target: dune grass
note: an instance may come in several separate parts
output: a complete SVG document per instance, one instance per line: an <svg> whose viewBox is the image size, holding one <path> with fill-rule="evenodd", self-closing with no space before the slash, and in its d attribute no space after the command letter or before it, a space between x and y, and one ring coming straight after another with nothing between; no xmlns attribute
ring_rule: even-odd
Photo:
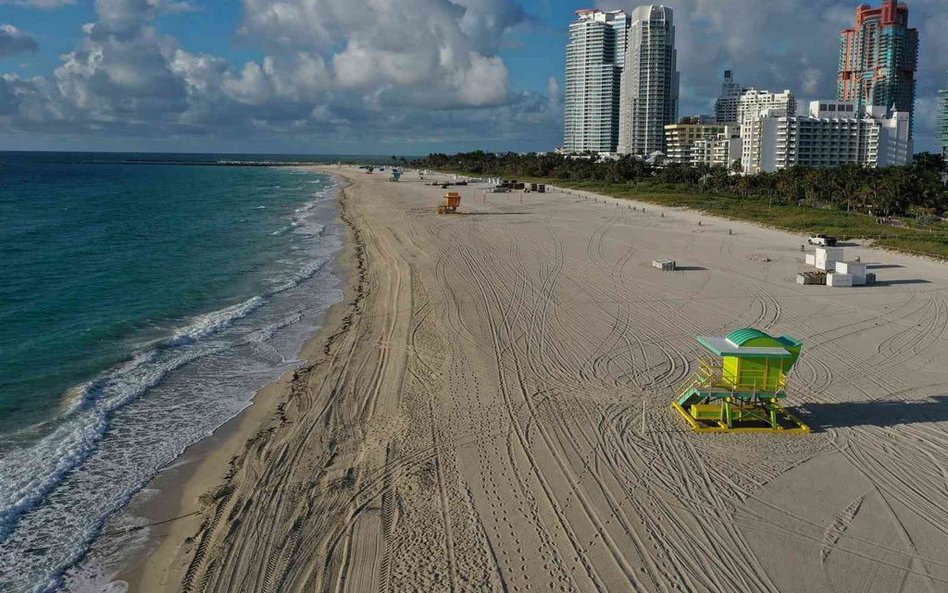
<svg viewBox="0 0 948 593"><path fill-rule="evenodd" d="M532 179L529 181L593 192L618 198L632 199L669 207L683 207L726 218L757 223L807 235L819 233L832 235L842 239L869 239L878 247L948 260L948 223L938 222L923 225L907 222L902 226L880 223L875 217L832 209L774 204L762 199L695 193L673 186L633 185L596 182L567 182L551 179Z"/></svg>

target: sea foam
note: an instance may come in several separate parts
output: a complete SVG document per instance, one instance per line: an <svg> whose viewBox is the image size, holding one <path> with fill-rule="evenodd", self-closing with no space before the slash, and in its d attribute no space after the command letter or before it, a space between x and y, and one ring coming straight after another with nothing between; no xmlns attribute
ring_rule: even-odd
<svg viewBox="0 0 948 593"><path fill-rule="evenodd" d="M51 422L44 436L29 446L13 449L0 458L0 591L49 591L66 589L83 590L90 584L82 575L98 573L88 565L97 561L95 550L108 550L108 542L96 539L106 520L124 505L161 468L169 464L190 445L209 434L248 405L257 390L296 364L296 353L319 321L321 311L342 298L330 264L342 245L339 231L326 232L335 216L334 206L316 207L334 193L336 185L318 192L293 217L306 257L296 269L275 280L267 293L190 319L156 343L89 382L70 390L70 402L63 415ZM70 569L82 557L84 564Z"/></svg>

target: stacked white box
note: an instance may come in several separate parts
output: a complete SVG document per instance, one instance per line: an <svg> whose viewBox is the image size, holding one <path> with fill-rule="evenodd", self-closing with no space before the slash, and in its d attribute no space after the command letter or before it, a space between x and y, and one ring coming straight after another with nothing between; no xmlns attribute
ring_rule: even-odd
<svg viewBox="0 0 948 593"><path fill-rule="evenodd" d="M856 286L866 285L866 271L867 267L866 263L852 261L846 262L836 262L836 271L845 274L852 275L852 284Z"/></svg>
<svg viewBox="0 0 948 593"><path fill-rule="evenodd" d="M826 285L832 287L853 287L853 277L851 274L847 274L836 272L827 273L826 280Z"/></svg>
<svg viewBox="0 0 948 593"><path fill-rule="evenodd" d="M814 266L816 265L815 258L815 254L808 253L805 255L805 259L806 265Z"/></svg>
<svg viewBox="0 0 948 593"><path fill-rule="evenodd" d="M839 247L817 247L815 250L815 267L821 270L828 271L834 271L836 263L842 261L843 257L843 248Z"/></svg>

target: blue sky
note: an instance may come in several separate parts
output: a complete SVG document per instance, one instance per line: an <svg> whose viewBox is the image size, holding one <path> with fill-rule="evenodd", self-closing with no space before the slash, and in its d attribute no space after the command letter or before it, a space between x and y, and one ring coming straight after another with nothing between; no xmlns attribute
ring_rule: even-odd
<svg viewBox="0 0 948 593"><path fill-rule="evenodd" d="M38 149L417 154L482 148L490 150L547 150L561 143L563 66L567 27L579 7L632 8L641 1L580 2L551 0L0 0L0 149ZM732 68L743 85L793 90L802 101L834 95L837 32L853 20L856 2L829 0L678 0L674 3L682 86L682 115L710 111L723 69ZM920 28L922 42L917 107L916 150L935 150L935 90L946 84L948 15L943 0L909 1L912 24Z"/></svg>

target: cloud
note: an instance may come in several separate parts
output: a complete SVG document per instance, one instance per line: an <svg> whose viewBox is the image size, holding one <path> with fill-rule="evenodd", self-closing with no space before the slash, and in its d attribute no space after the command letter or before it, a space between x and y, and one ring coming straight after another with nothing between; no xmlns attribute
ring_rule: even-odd
<svg viewBox="0 0 948 593"><path fill-rule="evenodd" d="M6 24L0 25L0 58L35 52L38 50L38 44L32 36L12 25Z"/></svg>
<svg viewBox="0 0 948 593"><path fill-rule="evenodd" d="M508 100L508 70L496 54L508 32L523 22L526 15L521 6L511 0L298 0L245 0L245 19L240 31L242 37L259 43L277 53L284 51L303 52L323 60L334 89L357 92L370 96L376 105L423 105L432 108L454 108L496 106Z"/></svg>
<svg viewBox="0 0 948 593"><path fill-rule="evenodd" d="M0 0L0 5L13 5L22 6L45 9L53 9L68 5L75 4L77 0Z"/></svg>
<svg viewBox="0 0 948 593"><path fill-rule="evenodd" d="M824 2L788 0L677 0L673 3L679 68L681 72L682 114L711 112L724 69L733 69L738 81L744 85L780 90L790 88L803 100L835 97L838 38L841 29L853 26L857 2L850 0L831 0ZM941 32L948 30L948 11L944 11L944 0L909 0L910 26L919 28L920 42L917 97L920 104L934 97L936 88L945 84L945 58L948 54L948 37ZM920 117L916 127L916 145L934 145L934 129ZM648 3L632 0L600 0L597 4L602 8L631 10L635 6ZM881 0L873 0L871 4L878 5Z"/></svg>
<svg viewBox="0 0 948 593"><path fill-rule="evenodd" d="M544 136L543 146L554 143L560 134L560 100L511 90L507 66L497 54L510 32L524 23L525 11L512 0L245 0L240 42L264 49L264 57L238 66L219 56L192 52L156 28L156 17L166 12L192 10L192 4L167 0L95 0L96 22L85 25L78 49L67 54L52 76L23 79L9 73L0 81L0 128L18 132L94 136L196 137L239 138L288 135L338 143L363 142L365 146L393 142L405 145L456 138L459 130L469 130L473 137L484 144Z"/></svg>

